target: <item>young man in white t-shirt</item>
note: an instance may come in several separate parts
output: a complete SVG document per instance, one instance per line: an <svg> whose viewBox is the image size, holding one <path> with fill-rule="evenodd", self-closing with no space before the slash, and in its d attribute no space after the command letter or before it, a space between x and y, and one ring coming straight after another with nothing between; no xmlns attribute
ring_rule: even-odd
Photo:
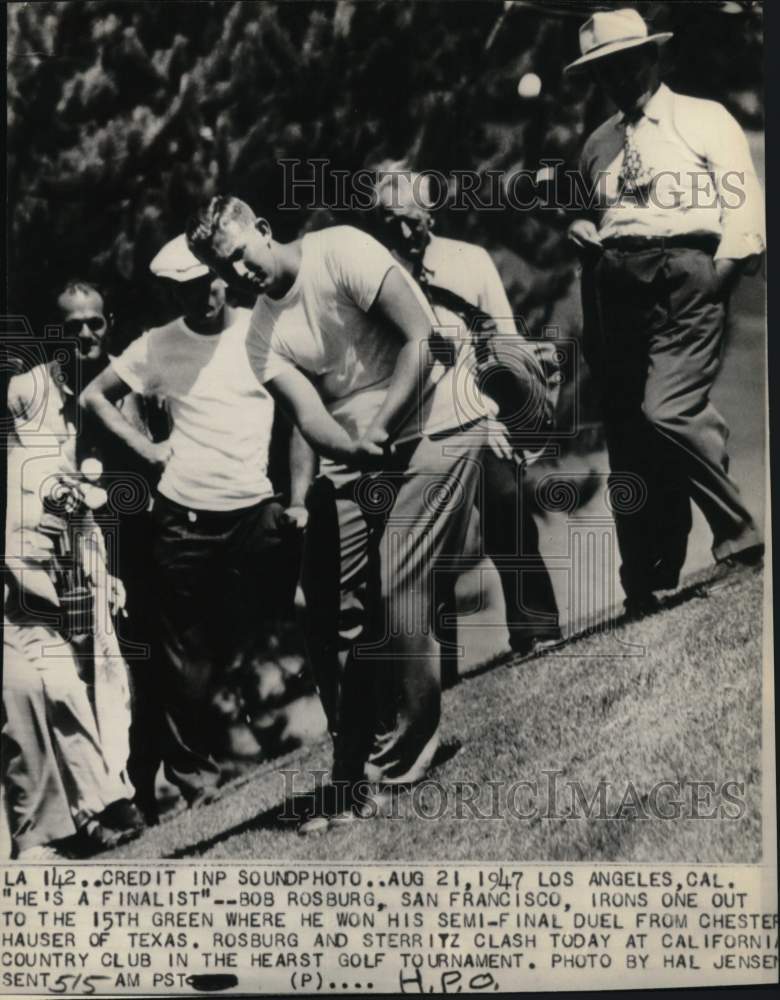
<svg viewBox="0 0 780 1000"><path fill-rule="evenodd" d="M304 556L303 583L307 601L309 650L334 742L334 779L355 785L366 778L379 798L391 787L423 778L437 750L440 712L440 652L431 627L436 576L460 554L480 472L475 457L485 438L480 418L464 430L454 415L454 370L437 360L432 345L433 317L419 289L378 242L353 227L340 226L313 233L286 245L274 240L268 223L237 198L214 198L187 227L192 252L234 286L257 294L247 346L251 371L287 411L309 445L322 457L321 475L308 494L309 518Z"/></svg>
<svg viewBox="0 0 780 1000"><path fill-rule="evenodd" d="M225 284L191 255L183 235L167 244L152 262L151 271L168 282L175 292L184 314L163 327L149 330L131 344L82 394L82 405L161 473L154 503L154 581L157 585L166 676L154 679L161 712L156 728L167 778L178 786L190 807L213 800L220 772L209 752L208 712L211 693L258 620L279 611L285 598L291 602L296 569L283 544L288 522L266 472L275 404L246 365L246 341L250 314L247 309L231 309L225 302ZM153 444L125 420L115 403L130 391L166 400L172 427L167 441Z"/></svg>

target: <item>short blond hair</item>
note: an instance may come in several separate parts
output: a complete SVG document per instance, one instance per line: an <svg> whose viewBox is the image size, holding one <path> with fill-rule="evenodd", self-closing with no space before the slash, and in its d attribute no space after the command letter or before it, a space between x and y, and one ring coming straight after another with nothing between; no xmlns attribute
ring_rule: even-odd
<svg viewBox="0 0 780 1000"><path fill-rule="evenodd" d="M204 256L208 256L214 245L216 237L230 225L236 223L240 226L254 226L257 218L250 206L242 200L234 196L220 196L214 197L189 219L186 228L187 243L191 251L200 259Z"/></svg>

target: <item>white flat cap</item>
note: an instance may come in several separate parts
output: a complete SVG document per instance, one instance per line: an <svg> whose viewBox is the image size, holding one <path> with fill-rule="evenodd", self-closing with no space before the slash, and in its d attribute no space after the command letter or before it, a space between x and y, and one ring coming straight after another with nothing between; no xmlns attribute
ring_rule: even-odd
<svg viewBox="0 0 780 1000"><path fill-rule="evenodd" d="M150 263L150 270L156 276L180 282L184 282L202 277L209 273L209 268L200 262L189 249L187 244L186 235L182 233L163 246Z"/></svg>

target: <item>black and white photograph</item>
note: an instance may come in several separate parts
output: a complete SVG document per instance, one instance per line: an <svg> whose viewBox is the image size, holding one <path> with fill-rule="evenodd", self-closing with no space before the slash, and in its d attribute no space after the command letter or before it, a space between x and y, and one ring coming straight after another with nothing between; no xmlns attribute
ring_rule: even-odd
<svg viewBox="0 0 780 1000"><path fill-rule="evenodd" d="M251 927L286 929L257 935L251 966L285 969L283 991L370 992L391 982L371 973L372 940L400 963L400 992L527 989L514 975L574 976L585 967L617 986L650 929L664 986L722 981L777 982L776 868L766 299L765 4L753 0L631 3L590 0L50 0L7 4L6 304L3 321L6 468L0 837L5 903L71 906L89 938L47 972L31 911L3 941L4 992L268 991L243 974L246 947L212 930L235 900L218 876L232 872ZM103 953L132 908L184 905L180 884L192 892L190 922L150 924L201 930ZM291 937L292 913L321 877L333 893L308 904L353 911L370 934L326 917L331 953ZM415 931L498 927L462 948L487 949L492 961L460 962L455 941ZM371 889L405 886L387 927ZM160 972L143 947L173 947ZM337 979L314 956L340 953ZM732 872L761 888L749 904ZM366 864L389 874L367 883Z"/></svg>

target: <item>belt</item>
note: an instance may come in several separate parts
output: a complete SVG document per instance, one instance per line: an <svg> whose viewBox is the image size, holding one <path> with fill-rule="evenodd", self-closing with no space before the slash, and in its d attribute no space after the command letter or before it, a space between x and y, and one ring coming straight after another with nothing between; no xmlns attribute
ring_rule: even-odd
<svg viewBox="0 0 780 1000"><path fill-rule="evenodd" d="M713 256L718 247L720 240L717 236L686 234L668 237L619 236L607 238L603 241L603 245L606 250L614 250L627 253L638 253L656 250L688 249L702 251Z"/></svg>

